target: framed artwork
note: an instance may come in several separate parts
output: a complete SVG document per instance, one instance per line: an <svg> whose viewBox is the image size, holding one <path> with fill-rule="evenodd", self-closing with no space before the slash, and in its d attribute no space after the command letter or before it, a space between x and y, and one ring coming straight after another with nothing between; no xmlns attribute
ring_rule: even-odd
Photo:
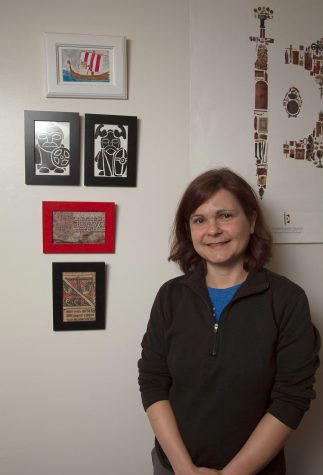
<svg viewBox="0 0 323 475"><path fill-rule="evenodd" d="M25 183L28 185L79 185L80 167L80 119L78 113L60 112L32 111L24 111L25 131Z"/></svg>
<svg viewBox="0 0 323 475"><path fill-rule="evenodd" d="M53 327L54 331L103 329L105 328L105 263L103 262L75 262L71 263L52 263L53 293Z"/></svg>
<svg viewBox="0 0 323 475"><path fill-rule="evenodd" d="M115 239L115 203L111 202L68 202L44 201L42 204L43 226L43 253L114 253Z"/></svg>
<svg viewBox="0 0 323 475"><path fill-rule="evenodd" d="M45 33L47 69L47 97L106 98L127 99L126 49L126 38L121 36L98 36L77 34Z"/></svg>
<svg viewBox="0 0 323 475"><path fill-rule="evenodd" d="M137 117L133 116L100 115L92 114L85 114L85 160L84 181L86 186L136 186L137 162Z"/></svg>

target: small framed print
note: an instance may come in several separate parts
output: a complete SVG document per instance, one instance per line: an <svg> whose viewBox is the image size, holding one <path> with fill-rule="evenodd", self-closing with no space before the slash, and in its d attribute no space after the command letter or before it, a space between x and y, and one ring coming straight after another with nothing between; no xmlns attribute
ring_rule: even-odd
<svg viewBox="0 0 323 475"><path fill-rule="evenodd" d="M126 49L126 37L118 36L89 35L79 34L45 33L46 47L47 71L47 97L105 98L127 99Z"/></svg>
<svg viewBox="0 0 323 475"><path fill-rule="evenodd" d="M43 253L114 253L115 243L115 203L111 202L67 202L45 201L42 204L43 226Z"/></svg>
<svg viewBox="0 0 323 475"><path fill-rule="evenodd" d="M133 116L100 115L94 114L85 114L85 169L84 178L86 186L104 186L129 187L136 186L137 162L137 117Z"/></svg>
<svg viewBox="0 0 323 475"><path fill-rule="evenodd" d="M71 263L52 263L53 293L53 331L105 329L105 293L106 289L105 280L105 262L75 262Z"/></svg>
<svg viewBox="0 0 323 475"><path fill-rule="evenodd" d="M28 185L79 185L80 167L80 119L78 113L60 112L30 111L25 111L24 115L25 125L25 183Z"/></svg>

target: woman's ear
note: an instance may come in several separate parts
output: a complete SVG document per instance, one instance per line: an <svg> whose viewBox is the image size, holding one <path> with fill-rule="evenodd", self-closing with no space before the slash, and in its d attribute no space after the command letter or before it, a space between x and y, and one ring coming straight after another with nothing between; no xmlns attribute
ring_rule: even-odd
<svg viewBox="0 0 323 475"><path fill-rule="evenodd" d="M254 211L251 217L250 222L250 234L253 234L254 232L256 222L257 218L257 213Z"/></svg>

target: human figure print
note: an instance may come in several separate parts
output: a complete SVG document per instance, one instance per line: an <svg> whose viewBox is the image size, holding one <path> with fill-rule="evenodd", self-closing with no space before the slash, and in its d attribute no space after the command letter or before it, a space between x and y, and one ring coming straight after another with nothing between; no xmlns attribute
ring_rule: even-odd
<svg viewBox="0 0 323 475"><path fill-rule="evenodd" d="M60 124L53 122L36 121L35 126L35 153L36 157L35 164L35 169L36 175L47 174L62 174L69 175L70 154L68 139L68 131L66 130L64 135L63 129L66 128L67 124Z"/></svg>
<svg viewBox="0 0 323 475"><path fill-rule="evenodd" d="M127 150L127 126L119 125L114 125L98 124L96 126L94 139L95 141L94 176L117 177L127 177L127 163L128 159Z"/></svg>

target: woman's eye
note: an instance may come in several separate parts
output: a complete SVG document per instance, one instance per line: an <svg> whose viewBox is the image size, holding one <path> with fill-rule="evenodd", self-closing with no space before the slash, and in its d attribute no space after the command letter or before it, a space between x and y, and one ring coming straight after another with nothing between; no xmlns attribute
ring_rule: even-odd
<svg viewBox="0 0 323 475"><path fill-rule="evenodd" d="M222 219L227 220L231 218L232 216L232 214L230 213L222 213L220 216Z"/></svg>
<svg viewBox="0 0 323 475"><path fill-rule="evenodd" d="M202 224L204 222L204 218L200 217L195 218L193 220L193 224Z"/></svg>

